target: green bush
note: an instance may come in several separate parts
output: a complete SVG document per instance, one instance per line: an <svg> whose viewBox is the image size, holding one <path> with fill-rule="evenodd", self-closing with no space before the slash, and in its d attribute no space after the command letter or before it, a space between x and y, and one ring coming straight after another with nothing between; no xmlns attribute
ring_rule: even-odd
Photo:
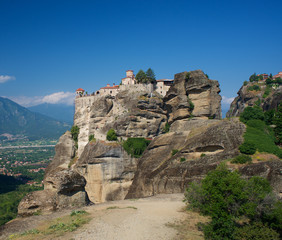
<svg viewBox="0 0 282 240"><path fill-rule="evenodd" d="M80 130L78 126L72 126L71 130L71 134L74 141L77 142L78 141L78 137L79 133Z"/></svg>
<svg viewBox="0 0 282 240"><path fill-rule="evenodd" d="M237 229L239 225L238 222L243 216L244 222L250 223L249 228L254 222L263 221L265 225L281 226L282 223L278 217L280 212L279 207L272 207L280 203L272 195L272 190L268 181L260 177L253 177L248 180L242 179L240 175L237 171L230 172L225 165L221 163L216 170L210 171L201 183L192 183L185 192L185 200L190 208L197 209L201 213L211 217L211 221L203 226L203 228L205 239L236 239L234 232L237 232L238 236L246 231L243 228ZM275 232L270 229L265 229L269 235L278 236ZM258 238L252 238L255 239L263 239L265 233L258 233ZM267 218L262 219L262 216L270 216ZM252 236L256 236L254 232ZM274 218L269 217L274 215Z"/></svg>
<svg viewBox="0 0 282 240"><path fill-rule="evenodd" d="M246 86L248 83L248 81L244 81L243 85Z"/></svg>
<svg viewBox="0 0 282 240"><path fill-rule="evenodd" d="M243 112L240 116L240 121L244 123L248 123L246 122L252 119L263 120L264 120L264 115L263 111L260 107L254 106L256 107L246 107Z"/></svg>
<svg viewBox="0 0 282 240"><path fill-rule="evenodd" d="M137 158L141 156L149 144L150 144L150 140L147 140L143 138L129 138L123 143L123 147L126 152L130 155Z"/></svg>
<svg viewBox="0 0 282 240"><path fill-rule="evenodd" d="M253 161L251 160L253 159L249 156L241 154L241 155L236 156L231 162L232 163L244 164L245 163Z"/></svg>
<svg viewBox="0 0 282 240"><path fill-rule="evenodd" d="M183 156L181 159L180 157L180 162L185 162L186 160Z"/></svg>
<svg viewBox="0 0 282 240"><path fill-rule="evenodd" d="M263 95L263 98L266 98L268 95L269 97L269 95L271 91L271 87L267 86L265 91Z"/></svg>
<svg viewBox="0 0 282 240"><path fill-rule="evenodd" d="M269 227L264 225L260 222L255 222L253 223L244 225L246 226L236 228L235 232L234 233L234 239L237 240L278 240L280 239L279 235L276 231Z"/></svg>
<svg viewBox="0 0 282 240"><path fill-rule="evenodd" d="M177 149L173 149L171 155L173 156L180 151Z"/></svg>
<svg viewBox="0 0 282 240"><path fill-rule="evenodd" d="M245 141L242 145L239 146L239 149L241 153L249 155L253 155L256 151L256 149L257 149L255 144L254 143Z"/></svg>
<svg viewBox="0 0 282 240"><path fill-rule="evenodd" d="M114 129L110 129L107 133L106 138L108 141L116 141L117 139L116 133Z"/></svg>
<svg viewBox="0 0 282 240"><path fill-rule="evenodd" d="M248 87L247 90L250 91L260 91L261 90L259 86L260 85L255 85Z"/></svg>
<svg viewBox="0 0 282 240"><path fill-rule="evenodd" d="M95 140L94 134L91 134L89 137L89 142L93 141L94 140Z"/></svg>
<svg viewBox="0 0 282 240"><path fill-rule="evenodd" d="M166 133L169 132L170 128L170 127L169 123L166 123L164 129L165 134Z"/></svg>

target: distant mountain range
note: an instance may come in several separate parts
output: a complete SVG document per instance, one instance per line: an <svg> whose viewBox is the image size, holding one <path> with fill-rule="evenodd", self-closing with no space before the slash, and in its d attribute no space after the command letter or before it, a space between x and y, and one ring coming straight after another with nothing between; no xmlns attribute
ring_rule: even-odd
<svg viewBox="0 0 282 240"><path fill-rule="evenodd" d="M66 122L72 124L73 122L74 110L74 106L69 106L62 104L51 104L45 103L35 106L29 107L28 109L33 112L41 113L42 114L58 120Z"/></svg>
<svg viewBox="0 0 282 240"><path fill-rule="evenodd" d="M30 140L45 139L56 139L60 137L65 131L71 129L71 124L54 119L41 114L33 112L6 98L0 97L0 135L5 134L17 135L21 135L26 137Z"/></svg>

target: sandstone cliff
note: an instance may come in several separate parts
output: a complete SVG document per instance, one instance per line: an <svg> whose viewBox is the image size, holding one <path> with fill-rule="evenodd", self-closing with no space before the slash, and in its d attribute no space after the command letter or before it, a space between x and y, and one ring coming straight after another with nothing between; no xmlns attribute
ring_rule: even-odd
<svg viewBox="0 0 282 240"><path fill-rule="evenodd" d="M233 100L233 101L230 106L230 108L226 115L226 117L235 117L239 116L243 112L246 107L251 106L259 105L265 111L273 109L277 109L277 108L279 104L282 100L282 86L276 87L267 86L265 82L263 81L258 82L260 83L255 82L249 83L241 87L237 94L239 95ZM258 90L252 90L252 87L256 85L260 87ZM269 95L265 94L266 91L269 91Z"/></svg>

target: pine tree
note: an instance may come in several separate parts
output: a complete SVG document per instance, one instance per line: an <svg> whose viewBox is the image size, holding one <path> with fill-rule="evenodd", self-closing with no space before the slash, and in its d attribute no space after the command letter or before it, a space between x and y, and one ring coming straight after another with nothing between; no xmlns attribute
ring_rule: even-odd
<svg viewBox="0 0 282 240"><path fill-rule="evenodd" d="M154 83L156 80L155 74L153 70L150 68L146 71L147 81L147 82Z"/></svg>
<svg viewBox="0 0 282 240"><path fill-rule="evenodd" d="M145 72L141 69L142 70L138 70L140 71L136 74L136 77L135 77L138 83L146 83L146 81L147 77Z"/></svg>

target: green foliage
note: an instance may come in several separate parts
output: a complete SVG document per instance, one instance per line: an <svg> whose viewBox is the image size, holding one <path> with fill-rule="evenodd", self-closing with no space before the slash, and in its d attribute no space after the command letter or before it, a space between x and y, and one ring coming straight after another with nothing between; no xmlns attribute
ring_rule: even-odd
<svg viewBox="0 0 282 240"><path fill-rule="evenodd" d="M146 81L151 83L155 83L156 81L155 73L154 72L150 67L146 72L146 79L147 77Z"/></svg>
<svg viewBox="0 0 282 240"><path fill-rule="evenodd" d="M206 156L206 154L202 153L200 157L202 157Z"/></svg>
<svg viewBox="0 0 282 240"><path fill-rule="evenodd" d="M147 81L147 75L146 74L143 70L139 70L139 71L136 75L136 77L135 77L138 83L146 83Z"/></svg>
<svg viewBox="0 0 282 240"><path fill-rule="evenodd" d="M243 112L240 116L240 121L244 123L247 123L247 121L253 119L264 120L264 115L263 111L260 107L254 106L256 107L246 107Z"/></svg>
<svg viewBox="0 0 282 240"><path fill-rule="evenodd" d="M173 149L171 155L173 156L180 151L177 149Z"/></svg>
<svg viewBox="0 0 282 240"><path fill-rule="evenodd" d="M252 82L257 82L259 80L259 76L255 75L257 74L255 73L251 75L249 79L251 83Z"/></svg>
<svg viewBox="0 0 282 240"><path fill-rule="evenodd" d="M108 141L116 141L117 139L116 133L114 129L110 129L107 133L106 138Z"/></svg>
<svg viewBox="0 0 282 240"><path fill-rule="evenodd" d="M247 163L252 161L252 158L249 156L242 154L237 156L231 161L231 163L235 163L242 164Z"/></svg>
<svg viewBox="0 0 282 240"><path fill-rule="evenodd" d="M274 116L273 121L274 124L276 125L274 129L274 132L277 139L277 143L280 144L282 143L282 103L280 103L280 106L279 104L278 109Z"/></svg>
<svg viewBox="0 0 282 240"><path fill-rule="evenodd" d="M269 85L271 85L273 82L271 78L267 78L266 80L266 84Z"/></svg>
<svg viewBox="0 0 282 240"><path fill-rule="evenodd" d="M271 92L271 87L267 86L263 95L263 98L266 98L268 95L269 97L269 95Z"/></svg>
<svg viewBox="0 0 282 240"><path fill-rule="evenodd" d="M185 162L186 160L183 156L181 159L180 157L180 162Z"/></svg>
<svg viewBox="0 0 282 240"><path fill-rule="evenodd" d="M267 125L271 125L275 123L273 123L275 112L275 110L273 109L270 110L266 111L265 110L264 115L265 122Z"/></svg>
<svg viewBox="0 0 282 240"><path fill-rule="evenodd" d="M20 185L15 189L17 190L6 193L0 194L0 225L2 225L9 221L13 219L17 216L17 209L18 205L21 200L27 193L38 190L39 190L43 189L40 187L25 185Z"/></svg>
<svg viewBox="0 0 282 240"><path fill-rule="evenodd" d="M191 112L194 110L194 104L193 103L189 98L188 96L189 108Z"/></svg>
<svg viewBox="0 0 282 240"><path fill-rule="evenodd" d="M265 125L265 123L259 120L251 120L247 122L247 127L246 131L244 135L244 143L240 146L244 145L244 149L245 150L241 151L241 148L238 149L243 153L248 154L253 154L249 152L253 151L254 147L251 146L254 146L260 152L265 152L272 153L276 155L281 158L282 156L282 151L279 147L275 145L275 137L273 131L270 127ZM250 151L247 153L249 147ZM250 144L247 147L246 144Z"/></svg>
<svg viewBox="0 0 282 240"><path fill-rule="evenodd" d="M242 179L237 171L232 172L227 169L226 165L220 164L215 171L210 171L201 183L192 183L185 192L185 200L189 205L190 208L199 210L203 214L211 217L210 223L204 225L203 229L205 237L205 239L246 239L244 238L236 238L234 237L244 233L246 229L238 224L238 220L242 217L249 220L244 222L249 222L248 227L251 228L251 226L257 222L262 221L266 224L270 225L274 222L274 227L281 225L281 222L277 216L279 216L280 210L274 210L277 204L277 200L271 194L271 187L267 180L259 177L253 177L249 180ZM272 229L265 229L269 235L278 236ZM265 236L258 233L258 237ZM263 216L270 216L266 218L263 219ZM252 238L255 239L264 239L262 238ZM272 218L271 219L271 215L276 217ZM255 236L255 232L251 234Z"/></svg>
<svg viewBox="0 0 282 240"><path fill-rule="evenodd" d="M262 240L278 240L280 239L279 235L276 231L260 222L255 222L253 223L244 225L244 226L240 228L236 228L235 232L234 233L234 239L237 240Z"/></svg>
<svg viewBox="0 0 282 240"><path fill-rule="evenodd" d="M129 138L123 143L123 147L126 152L132 156L137 158L141 156L147 147L150 143L150 141L145 139L146 138Z"/></svg>
<svg viewBox="0 0 282 240"><path fill-rule="evenodd" d="M259 85L255 85L248 87L248 91L260 91L260 89Z"/></svg>
<svg viewBox="0 0 282 240"><path fill-rule="evenodd" d="M248 81L244 81L243 85L246 86L248 83Z"/></svg>
<svg viewBox="0 0 282 240"><path fill-rule="evenodd" d="M78 137L79 133L80 130L78 126L72 126L71 130L71 134L74 141L77 142L78 141Z"/></svg>
<svg viewBox="0 0 282 240"><path fill-rule="evenodd" d="M259 98L258 97L257 101L253 102L255 103L255 105L259 107L261 103L261 99Z"/></svg>
<svg viewBox="0 0 282 240"><path fill-rule="evenodd" d="M256 151L256 149L257 149L255 144L254 143L245 141L242 145L239 146L239 149L241 153L249 155L253 155Z"/></svg>
<svg viewBox="0 0 282 240"><path fill-rule="evenodd" d="M88 213L84 210L73 210L70 215L71 216L76 216Z"/></svg>
<svg viewBox="0 0 282 240"><path fill-rule="evenodd" d="M188 81L191 75L190 71L189 73L188 71L185 76L185 80Z"/></svg>
<svg viewBox="0 0 282 240"><path fill-rule="evenodd" d="M164 131L165 133L169 132L170 128L170 126L168 122L165 124Z"/></svg>
<svg viewBox="0 0 282 240"><path fill-rule="evenodd" d="M96 140L95 139L94 134L91 134L89 137L89 142Z"/></svg>

